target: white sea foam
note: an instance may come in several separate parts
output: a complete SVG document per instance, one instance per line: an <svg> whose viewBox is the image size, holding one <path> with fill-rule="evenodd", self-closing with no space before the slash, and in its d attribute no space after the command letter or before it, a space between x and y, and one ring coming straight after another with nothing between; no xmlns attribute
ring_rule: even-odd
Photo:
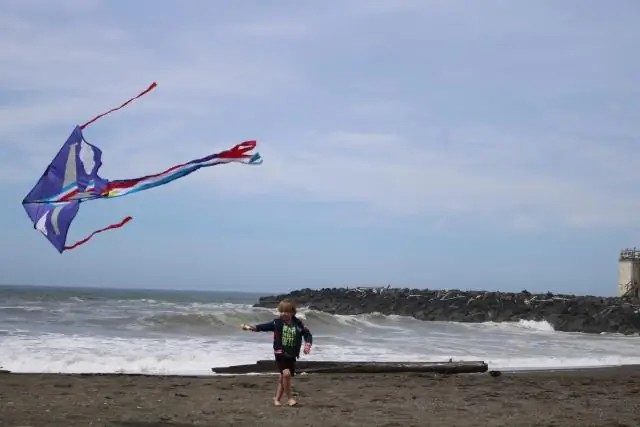
<svg viewBox="0 0 640 427"><path fill-rule="evenodd" d="M29 304L5 305L19 309L0 316L0 366L18 372L189 374L210 375L212 367L249 363L272 357L271 334L246 333L239 330L239 323L255 323L267 321L276 315L275 310L254 308L249 304L202 302L173 302L151 297L143 300L77 301L71 298L59 303L42 303L43 311L19 310ZM605 366L640 363L640 340L636 337L555 332L548 322L524 321L505 323L474 323L424 322L411 318L373 313L356 316L332 315L302 308L299 315L315 334L312 355L302 356L302 360L387 361L409 361L484 360L493 369L546 369Z"/></svg>
<svg viewBox="0 0 640 427"><path fill-rule="evenodd" d="M195 339L137 339L77 337L60 335L49 335L35 338L13 337L3 340L0 350L0 360L5 368L15 372L92 373L196 374L211 375L211 367L250 363L262 359L270 359L272 355L269 343L231 340L215 342ZM608 366L640 363L640 356L619 351L613 354L584 352L581 358L579 352L565 351L565 355L555 354L527 356L519 352L511 352L507 347L500 351L475 351L471 346L467 352L447 352L445 346L431 353L425 348L425 352L408 351L404 352L355 343L350 345L326 345L319 343L314 347L312 356L303 356L303 360L382 361L406 361L427 360L432 361L461 360L483 360L488 363L491 369L545 369Z"/></svg>
<svg viewBox="0 0 640 427"><path fill-rule="evenodd" d="M483 360L489 364L491 369L520 369L590 367L640 363L640 341L626 337L584 336L580 334L565 334L556 332L532 333L519 326L509 325L498 328L493 325L477 325L472 334L464 325L448 324L439 327L458 329L458 333L450 332L419 334L415 331L407 336L379 336L375 333L338 336L316 334L312 356L303 356L303 360L386 361L405 361ZM210 375L212 367L236 364L253 363L257 360L271 358L270 334L240 333L213 339L193 338L129 338L78 336L59 334L45 334L38 336L12 335L2 337L0 344L0 364L14 372L104 372L163 374L187 374Z"/></svg>

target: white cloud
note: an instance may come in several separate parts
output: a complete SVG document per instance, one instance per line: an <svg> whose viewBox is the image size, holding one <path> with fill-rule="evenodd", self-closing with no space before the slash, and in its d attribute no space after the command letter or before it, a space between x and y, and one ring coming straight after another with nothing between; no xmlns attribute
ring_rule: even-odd
<svg viewBox="0 0 640 427"><path fill-rule="evenodd" d="M370 208L370 215L439 217L438 224L454 219L489 222L523 230L560 223L578 227L621 226L638 223L637 165L640 157L629 145L639 143L638 101L621 98L621 90L640 93L631 71L640 69L639 61L627 57L615 31L629 38L629 27L610 20L608 25L598 22L597 33L604 37L604 28L610 32L609 44L584 32L597 9L592 3L582 11L585 23L569 28L560 6L548 11L536 6L527 12L497 9L482 10L452 2L351 2L330 4L330 10L297 6L267 13L259 7L244 18L239 11L223 7L221 22L210 22L205 4L156 7L156 17L135 18L136 27L111 16L124 3L91 1L21 2L11 0L0 7L0 180L34 180L74 126L134 95L155 79L158 90L86 131L87 139L104 149L103 174L111 179L145 174L256 137L266 163L257 169L225 166L224 179L214 180L206 173L192 175L182 189L198 184L239 195L259 193L290 199L359 203ZM165 19L173 13L190 17L184 21ZM391 7L382 36L379 24ZM16 168L17 153L26 167ZM617 134L627 140L609 138Z"/></svg>

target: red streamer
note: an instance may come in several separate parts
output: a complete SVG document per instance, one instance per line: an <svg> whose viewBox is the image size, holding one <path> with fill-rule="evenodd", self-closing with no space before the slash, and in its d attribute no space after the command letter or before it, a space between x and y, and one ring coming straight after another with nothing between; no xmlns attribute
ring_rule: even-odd
<svg viewBox="0 0 640 427"><path fill-rule="evenodd" d="M128 100L119 106L103 113L95 117L79 127L83 130L87 126L92 123L101 118L107 115L124 107L133 101L143 96L147 93L154 89L157 85L154 81L148 88L136 96Z"/></svg>
<svg viewBox="0 0 640 427"><path fill-rule="evenodd" d="M88 236L72 245L64 247L64 250L68 250L73 249L89 241L94 235L110 230L123 227L127 223L133 219L131 216L128 216L120 222L115 224L112 224L104 228L95 231Z"/></svg>

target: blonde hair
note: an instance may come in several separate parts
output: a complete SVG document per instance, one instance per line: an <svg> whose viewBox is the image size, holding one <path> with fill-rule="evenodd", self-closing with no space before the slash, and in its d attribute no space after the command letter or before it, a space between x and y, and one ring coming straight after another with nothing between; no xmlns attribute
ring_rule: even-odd
<svg viewBox="0 0 640 427"><path fill-rule="evenodd" d="M296 305L293 301L288 299L284 299L279 303L277 308L278 312L283 313L289 313L293 315L297 314L296 313Z"/></svg>

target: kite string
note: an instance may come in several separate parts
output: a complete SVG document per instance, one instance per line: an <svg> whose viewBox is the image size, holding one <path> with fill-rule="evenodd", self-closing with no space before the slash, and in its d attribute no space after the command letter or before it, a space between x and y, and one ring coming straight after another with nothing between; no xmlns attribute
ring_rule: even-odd
<svg viewBox="0 0 640 427"><path fill-rule="evenodd" d="M143 96L152 90L158 85L154 81L148 88L134 97L131 98L119 106L105 112L95 117L79 127L83 130L87 126L92 123L101 118L107 115L124 107L133 101Z"/></svg>
<svg viewBox="0 0 640 427"><path fill-rule="evenodd" d="M95 235L109 230L118 228L122 227L127 223L133 219L131 216L128 216L121 221L121 222L113 224L93 232L88 236L77 242L71 245L64 247L64 250L70 250L75 248L87 242Z"/></svg>

